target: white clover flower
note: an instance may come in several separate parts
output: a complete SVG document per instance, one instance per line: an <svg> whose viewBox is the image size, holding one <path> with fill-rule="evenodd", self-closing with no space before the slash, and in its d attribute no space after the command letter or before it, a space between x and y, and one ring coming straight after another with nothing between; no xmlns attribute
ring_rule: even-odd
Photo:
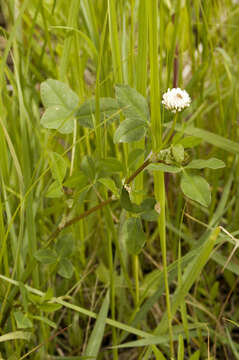
<svg viewBox="0 0 239 360"><path fill-rule="evenodd" d="M186 91L179 88L174 88L172 89L168 89L168 90L163 96L162 104L169 110L171 110L174 114L178 111L182 111L184 108L189 107L191 103L191 99L189 95Z"/></svg>

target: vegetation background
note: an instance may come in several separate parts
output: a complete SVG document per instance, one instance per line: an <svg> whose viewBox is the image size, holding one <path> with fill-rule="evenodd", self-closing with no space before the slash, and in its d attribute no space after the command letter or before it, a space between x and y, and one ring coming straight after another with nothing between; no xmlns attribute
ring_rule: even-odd
<svg viewBox="0 0 239 360"><path fill-rule="evenodd" d="M239 183L238 144L239 4L234 0L56 0L0 0L0 7L0 90L0 304L0 358L5 360L26 359L68 360L79 359L239 359L239 297L238 286L239 264L238 257ZM184 145L189 159L216 157L224 161L227 167L217 170L203 169L198 171L209 182L212 196L209 207L205 207L185 196L180 189L180 176L160 171L142 171L131 183L131 199L137 204L149 197L157 200L161 211L158 218L147 218L147 214L141 217L143 228L135 227L129 236L123 225L132 215L124 202L118 200L122 183L141 165L152 149L161 149L173 116L161 106L162 94L173 86L188 90L193 104L180 115L175 132L184 137ZM118 84L128 85L147 99L151 116L148 134L140 140L121 143L114 141L115 131L125 114L115 99ZM62 132L58 125L49 130L40 123L47 100L40 96L40 85L50 78L68 84L73 93L67 87L63 89L80 108L67 123L72 128ZM138 250L132 249L130 237ZM51 119L55 120L56 108Z"/></svg>

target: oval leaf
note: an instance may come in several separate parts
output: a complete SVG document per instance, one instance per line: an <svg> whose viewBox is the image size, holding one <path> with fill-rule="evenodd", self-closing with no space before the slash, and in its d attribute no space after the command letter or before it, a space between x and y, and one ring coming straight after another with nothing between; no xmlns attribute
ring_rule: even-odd
<svg viewBox="0 0 239 360"><path fill-rule="evenodd" d="M74 122L72 118L73 115L71 111L67 110L64 106L58 105L56 105L46 109L41 119L40 124L44 127L48 129L56 129L61 133L65 134L72 133L74 128Z"/></svg>
<svg viewBox="0 0 239 360"><path fill-rule="evenodd" d="M51 198L58 198L62 196L63 194L61 183L60 185L58 181L54 181L49 187L46 193L46 197Z"/></svg>
<svg viewBox="0 0 239 360"><path fill-rule="evenodd" d="M77 188L75 189L80 190L82 189L86 186L88 182L88 178L87 177L83 172L84 171L77 171L74 175L68 178L67 179L64 183L63 185L70 188Z"/></svg>
<svg viewBox="0 0 239 360"><path fill-rule="evenodd" d="M119 126L116 131L114 135L114 143L119 143L121 142L128 143L140 140L145 134L146 132L146 123L140 120L137 120L125 119Z"/></svg>
<svg viewBox="0 0 239 360"><path fill-rule="evenodd" d="M142 212L141 217L143 220L150 221L157 221L158 217L159 217L159 213L155 211L156 200L153 198L147 198L140 204Z"/></svg>
<svg viewBox="0 0 239 360"><path fill-rule="evenodd" d="M57 80L51 79L49 79L41 83L40 90L41 97L43 104L46 108L57 105L61 105L65 107L67 109L74 110L78 104L79 99L76 93L70 89L70 87L66 84Z"/></svg>
<svg viewBox="0 0 239 360"><path fill-rule="evenodd" d="M143 230L142 224L139 218L138 218L132 217L134 218L128 218L123 227L123 235L125 239L127 249L130 254L134 255L138 255L142 249L146 241L146 236Z"/></svg>
<svg viewBox="0 0 239 360"><path fill-rule="evenodd" d="M40 91L42 101L44 106L47 108L41 120L41 125L47 128L52 129L57 129L63 133L69 133L73 131L73 123L72 118L76 109L78 105L79 100L77 94L70 89L68 85L57 80L49 79L41 84Z"/></svg>
<svg viewBox="0 0 239 360"><path fill-rule="evenodd" d="M50 249L39 249L34 255L35 258L40 262L44 264L52 264L56 262L57 260L57 253L54 251Z"/></svg>
<svg viewBox="0 0 239 360"><path fill-rule="evenodd" d="M66 258L62 258L59 263L57 273L61 276L67 279L70 279L72 276L74 272L74 269L72 264L71 261Z"/></svg>
<svg viewBox="0 0 239 360"><path fill-rule="evenodd" d="M197 175L189 175L188 173L184 172L184 173L181 180L181 188L184 194L191 199L197 202L206 207L208 207L211 201L211 194L210 190L209 185L206 180L202 177Z"/></svg>
<svg viewBox="0 0 239 360"><path fill-rule="evenodd" d="M67 168L67 165L65 159L59 154L55 152L52 152L50 156L50 166L53 178L59 182L60 183L62 182L65 176Z"/></svg>
<svg viewBox="0 0 239 360"><path fill-rule="evenodd" d="M142 211L141 206L136 204L132 202L131 201L128 191L123 187L121 192L120 201L122 208L130 212L136 213L140 213Z"/></svg>
<svg viewBox="0 0 239 360"><path fill-rule="evenodd" d="M30 319L27 318L25 314L24 314L20 311L16 311L18 312L14 312L14 316L17 326L18 330L19 328L26 329L24 328L29 328L33 327L33 324Z"/></svg>
<svg viewBox="0 0 239 360"><path fill-rule="evenodd" d="M207 160L200 159L194 160L192 160L186 167L186 168L195 169L201 169L205 168L216 169L224 168L225 167L225 163L221 160L216 158L211 158Z"/></svg>
<svg viewBox="0 0 239 360"><path fill-rule="evenodd" d="M54 312L60 309L62 306L61 304L55 303L46 302L46 303L39 304L38 307L41 310L45 312Z"/></svg>
<svg viewBox="0 0 239 360"><path fill-rule="evenodd" d="M146 122L149 120L149 111L147 102L145 98L133 88L132 88L127 85L120 85L116 86L116 97L118 101L119 105L123 112L126 118L130 119L131 120L140 120Z"/></svg>
<svg viewBox="0 0 239 360"><path fill-rule="evenodd" d="M112 180L114 179L108 178L102 178L98 179L98 183L99 182L102 184L108 189L115 195L118 196L119 194L119 192L114 181Z"/></svg>
<svg viewBox="0 0 239 360"><path fill-rule="evenodd" d="M57 240L55 247L55 249L59 257L67 257L71 255L74 250L74 245L75 247L74 240L71 234L65 234Z"/></svg>
<svg viewBox="0 0 239 360"><path fill-rule="evenodd" d="M168 165L160 163L152 163L147 166L146 169L150 170L161 171L171 173L177 173L183 170L180 167Z"/></svg>

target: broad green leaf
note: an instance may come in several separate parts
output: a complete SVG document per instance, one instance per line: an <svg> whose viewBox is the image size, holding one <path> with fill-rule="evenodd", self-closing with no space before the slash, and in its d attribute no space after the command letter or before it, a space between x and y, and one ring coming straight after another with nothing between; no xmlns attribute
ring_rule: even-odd
<svg viewBox="0 0 239 360"><path fill-rule="evenodd" d="M109 297L109 293L108 291L103 302L99 313L93 329L88 342L85 352L84 356L92 356L96 359L98 357L102 341L103 341L104 335L107 316L109 308L109 302L110 304Z"/></svg>
<svg viewBox="0 0 239 360"><path fill-rule="evenodd" d="M77 171L75 174L68 178L67 179L63 184L65 186L71 188L77 188L75 189L80 190L82 189L86 186L88 182L88 178L87 177L83 171Z"/></svg>
<svg viewBox="0 0 239 360"><path fill-rule="evenodd" d="M74 269L72 264L70 260L66 258L61 258L59 262L58 267L57 273L61 276L67 279L70 279L72 276L74 272Z"/></svg>
<svg viewBox="0 0 239 360"><path fill-rule="evenodd" d="M26 329L24 328L29 328L33 327L33 323L32 322L25 314L20 311L16 311L18 312L14 312L14 317L16 321L17 326L18 330L19 328Z"/></svg>
<svg viewBox="0 0 239 360"><path fill-rule="evenodd" d="M66 234L58 238L57 243L56 241L55 249L59 257L67 257L71 255L73 253L75 244L74 245L74 240L71 234Z"/></svg>
<svg viewBox="0 0 239 360"><path fill-rule="evenodd" d="M91 98L86 101L86 102L82 104L76 114L76 117L80 125L81 125L88 128L94 128L93 116L95 115L95 98ZM115 119L119 118L119 112L118 114L119 107L118 102L113 98L100 98L100 109L101 121L106 120L110 118Z"/></svg>
<svg viewBox="0 0 239 360"><path fill-rule="evenodd" d="M34 255L35 258L40 262L44 264L52 264L57 262L58 257L56 252L50 249L39 249Z"/></svg>
<svg viewBox="0 0 239 360"><path fill-rule="evenodd" d="M47 79L47 80L42 83L41 82L40 91L41 97L43 104L46 108L57 105L61 104L62 105L67 109L69 109L74 110L78 104L78 97L76 93L70 89L68 85L64 83L57 80L51 79Z"/></svg>
<svg viewBox="0 0 239 360"><path fill-rule="evenodd" d="M133 168L138 161L140 157L144 154L144 150L142 149L135 149L131 151L128 156L128 168L131 169Z"/></svg>
<svg viewBox="0 0 239 360"><path fill-rule="evenodd" d="M142 224L139 218L133 217L128 219L127 219L123 226L123 234L128 252L133 255L138 255L144 246L146 241L146 236L143 230Z"/></svg>
<svg viewBox="0 0 239 360"><path fill-rule="evenodd" d="M45 196L49 198L58 198L62 196L63 194L61 183L60 185L58 181L54 181L49 187L47 191Z"/></svg>
<svg viewBox="0 0 239 360"><path fill-rule="evenodd" d="M45 295L41 298L42 300L42 302L51 300L54 295L54 290L52 288L48 288L46 292L45 291Z"/></svg>
<svg viewBox="0 0 239 360"><path fill-rule="evenodd" d="M71 133L73 130L73 119L75 111L77 108L79 100L77 94L72 91L68 86L68 85L57 80L49 79L42 83L40 88L41 98L46 110L41 119L41 125L46 128L53 129L57 129L63 133Z"/></svg>
<svg viewBox="0 0 239 360"><path fill-rule="evenodd" d="M147 221L157 221L158 217L159 217L159 213L155 211L154 206L155 208L156 202L157 201L153 198L147 198L140 204L142 213L141 216L141 218Z"/></svg>
<svg viewBox="0 0 239 360"><path fill-rule="evenodd" d="M140 140L140 139L144 137L146 132L147 126L144 122L140 120L135 120L127 119L122 122L121 122L114 135L114 143L118 143L122 142L125 143L129 143Z"/></svg>
<svg viewBox="0 0 239 360"><path fill-rule="evenodd" d="M211 194L209 185L206 180L202 177L197 175L192 175L185 172L184 172L181 179L181 184L180 184L182 191L186 196L195 201L206 207L208 207L211 201Z"/></svg>
<svg viewBox="0 0 239 360"><path fill-rule="evenodd" d="M161 171L171 173L177 173L182 171L182 168L176 166L168 165L160 163L151 163L153 164L149 164L146 168L148 170L157 171Z"/></svg>
<svg viewBox="0 0 239 360"><path fill-rule="evenodd" d="M32 293L28 293L28 298L32 304L33 303L34 305L38 305L43 303L43 298L39 296Z"/></svg>
<svg viewBox="0 0 239 360"><path fill-rule="evenodd" d="M74 122L72 118L73 118L74 114L72 111L67 110L64 106L60 105L56 105L46 109L42 117L41 118L40 124L44 127L48 129L55 129L59 131L60 133L65 134L72 133L74 128Z"/></svg>
<svg viewBox="0 0 239 360"><path fill-rule="evenodd" d="M52 152L50 155L50 166L53 178L59 182L60 183L62 182L65 176L67 168L67 165L65 159L59 154L55 152Z"/></svg>
<svg viewBox="0 0 239 360"><path fill-rule="evenodd" d="M45 303L43 303L38 305L39 309L45 312L54 312L58 310L62 307L62 305L58 303L56 303L50 302L52 303L47 302Z"/></svg>
<svg viewBox="0 0 239 360"><path fill-rule="evenodd" d="M148 122L149 118L149 111L147 102L145 98L139 93L134 89L130 87L127 85L120 85L116 86L116 97L120 107L124 114L127 119L132 120L138 120L146 122Z"/></svg>
<svg viewBox="0 0 239 360"><path fill-rule="evenodd" d="M101 178L97 180L98 182L102 184L108 189L115 195L117 196L119 195L119 191L117 187L116 186L115 182L110 178Z"/></svg>
<svg viewBox="0 0 239 360"><path fill-rule="evenodd" d="M123 208L128 211L131 212L137 213L141 212L141 206L138 205L132 202L131 202L129 194L127 190L123 187L121 192L120 201L122 208Z"/></svg>
<svg viewBox="0 0 239 360"><path fill-rule="evenodd" d="M195 169L201 169L205 168L216 169L224 168L225 167L225 163L221 160L216 158L211 158L207 160L200 159L194 160L193 160L184 168Z"/></svg>
<svg viewBox="0 0 239 360"><path fill-rule="evenodd" d="M104 159L100 159L97 164L97 167L99 170L100 173L102 171L107 173L108 175L111 174L124 171L123 170L123 168L122 163L116 158L111 157Z"/></svg>
<svg viewBox="0 0 239 360"><path fill-rule="evenodd" d="M154 209L152 209L148 211L143 213L140 215L143 220L151 222L159 220L158 219L159 215L158 211L157 213Z"/></svg>
<svg viewBox="0 0 239 360"><path fill-rule="evenodd" d="M176 162L181 164L184 160L184 148L182 144L177 144L173 146L172 147L172 153L174 158Z"/></svg>
<svg viewBox="0 0 239 360"><path fill-rule="evenodd" d="M178 142L178 144L184 145L182 146L185 148L192 148L197 146L201 144L202 143L202 139L199 138L194 136L187 136L189 137L185 137Z"/></svg>
<svg viewBox="0 0 239 360"><path fill-rule="evenodd" d="M123 187L121 193L120 201L122 208L123 208L128 211L132 211L132 202L131 202L129 194L127 190Z"/></svg>
<svg viewBox="0 0 239 360"><path fill-rule="evenodd" d="M16 332L11 332L0 336L0 342L3 342L11 340L25 340L29 341L31 337L32 334L28 332L20 331L14 331Z"/></svg>

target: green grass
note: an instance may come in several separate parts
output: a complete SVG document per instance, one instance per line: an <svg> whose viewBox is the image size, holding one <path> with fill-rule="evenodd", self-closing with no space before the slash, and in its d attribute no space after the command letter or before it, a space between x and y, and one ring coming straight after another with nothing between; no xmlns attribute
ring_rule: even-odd
<svg viewBox="0 0 239 360"><path fill-rule="evenodd" d="M239 319L238 266L238 250L229 256L238 244L239 195L238 132L239 95L238 78L239 3L232 0L167 0L68 0L0 0L0 279L0 360L36 359L46 360L95 359L117 360L132 359L239 359L238 330ZM171 87L180 87L187 90L192 99L191 106L175 117L161 105L162 95ZM45 86L58 86L57 92L64 82L65 86L60 94L62 107L58 117L52 112L59 129L48 129L41 125L41 118L52 98ZM192 160L220 158L227 166L215 170L208 168L188 170L185 165ZM151 150L160 162L147 170ZM180 152L179 143L185 144L185 161L175 160ZM187 184L183 194L180 187L182 173ZM123 184L129 185L132 192L122 191ZM46 79L54 79L62 83L48 83ZM152 211L156 201L160 212ZM190 136L193 147L186 146ZM71 130L64 133L66 126L72 126ZM170 148L166 155L159 151ZM209 189L202 178L210 184Z"/></svg>

